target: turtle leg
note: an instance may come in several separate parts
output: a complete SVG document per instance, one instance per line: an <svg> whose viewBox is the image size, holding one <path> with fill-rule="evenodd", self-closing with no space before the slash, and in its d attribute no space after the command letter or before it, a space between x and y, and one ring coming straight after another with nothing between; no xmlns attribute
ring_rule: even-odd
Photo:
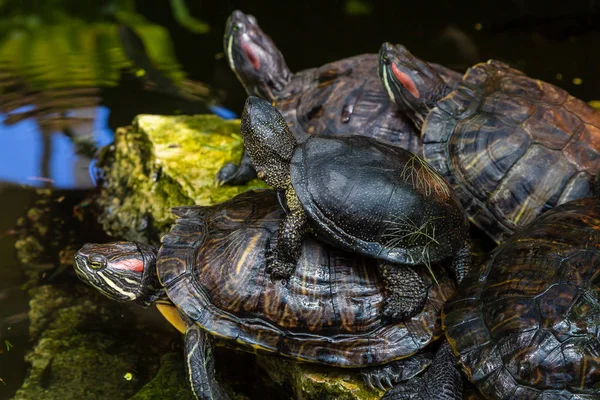
<svg viewBox="0 0 600 400"><path fill-rule="evenodd" d="M419 374L431 364L433 357L432 353L420 353L411 357L382 365L363 369L361 372L366 385L372 389L377 388L384 391L390 389L397 383L409 380Z"/></svg>
<svg viewBox="0 0 600 400"><path fill-rule="evenodd" d="M199 326L193 324L188 327L185 336L185 354L187 374L192 387L192 390L197 399L204 400L229 400L230 398L217 383L215 375L215 361L214 361L212 340L208 333L202 330Z"/></svg>
<svg viewBox="0 0 600 400"><path fill-rule="evenodd" d="M458 283L462 282L462 281L469 271L471 266L471 243L469 239L467 239L462 246L455 255L450 267L451 271L453 272Z"/></svg>
<svg viewBox="0 0 600 400"><path fill-rule="evenodd" d="M437 351L431 366L423 376L416 377L412 379L407 383L402 383L395 386L382 397L382 400L457 400L463 399L463 378L456 366L457 361L449 344L445 341Z"/></svg>
<svg viewBox="0 0 600 400"><path fill-rule="evenodd" d="M427 297L427 291L424 283L418 274L409 266L380 261L378 267L380 275L383 279L385 294L383 315L388 318L395 320L400 320L412 317L422 309Z"/></svg>
<svg viewBox="0 0 600 400"><path fill-rule="evenodd" d="M218 172L215 180L218 186L225 185L241 185L245 184L256 177L258 175L246 150L244 150L240 164L236 166L235 164L229 163L222 167Z"/></svg>
<svg viewBox="0 0 600 400"><path fill-rule="evenodd" d="M287 280L293 272L301 254L302 245L304 236L307 231L307 216L294 190L290 185L285 194L287 213L280 225L277 240L277 246L274 251L267 268L267 272L275 279Z"/></svg>

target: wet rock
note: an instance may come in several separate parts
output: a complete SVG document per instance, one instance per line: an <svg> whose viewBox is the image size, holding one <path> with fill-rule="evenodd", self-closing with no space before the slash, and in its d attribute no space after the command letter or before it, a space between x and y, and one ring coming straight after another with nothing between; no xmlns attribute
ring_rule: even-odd
<svg viewBox="0 0 600 400"><path fill-rule="evenodd" d="M73 216L73 209L80 205L85 194L78 192L65 193L42 190L27 215L18 221L17 255L27 279L25 287L29 296L29 339L31 347L24 360L29 364L28 373L21 387L14 396L15 400L128 399L157 376L163 354L175 351L182 352L180 335L154 310L112 302L93 289L78 281L72 270L73 254L85 241L103 236L92 234L88 215ZM187 385L178 384L172 387L156 388L155 393L159 396L165 391L177 390L180 394L173 398L183 398L191 393Z"/></svg>
<svg viewBox="0 0 600 400"><path fill-rule="evenodd" d="M168 208L181 205L208 205L220 202L251 188L266 187L261 181L255 180L244 186L215 186L215 176L222 166L229 162L238 162L242 153L242 141L239 132L239 120L225 120L213 115L181 116L172 117L149 115L139 115L130 127L118 129L115 135L115 143L101 153L98 164L104 175L104 187L97 202L103 210L100 220L107 232L116 238L156 243L162 233L166 232L173 220Z"/></svg>
<svg viewBox="0 0 600 400"><path fill-rule="evenodd" d="M161 355L178 342L180 336L164 327L158 327L138 320L127 307L113 304L86 286L66 284L44 285L30 289L30 335L34 345L25 358L31 365L29 374L14 400L53 399L69 400L74 399L128 399L157 374ZM171 387L157 388L157 392L179 390L181 396L190 392L184 384Z"/></svg>
<svg viewBox="0 0 600 400"><path fill-rule="evenodd" d="M347 370L297 362L280 358L263 356L258 358L258 363L264 370L272 381L286 387L289 393L289 397L301 400L379 400L384 393L378 390L371 390L365 386L364 382L359 372L355 370Z"/></svg>

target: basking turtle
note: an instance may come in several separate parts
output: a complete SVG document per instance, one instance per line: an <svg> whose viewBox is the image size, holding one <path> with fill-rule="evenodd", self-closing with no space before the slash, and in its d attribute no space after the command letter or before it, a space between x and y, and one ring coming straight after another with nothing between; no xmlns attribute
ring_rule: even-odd
<svg viewBox="0 0 600 400"><path fill-rule="evenodd" d="M248 93L270 101L282 114L298 141L302 141L308 135L334 135L359 133L393 143L421 155L422 147L415 129L403 111L390 101L378 78L377 71L377 54L364 54L344 59L315 68L300 71L294 74L289 70L281 53L270 38L261 30L253 16L235 10L228 19L224 39L224 50L230 66ZM248 156L245 152L240 167L229 164L220 171L216 179L222 183L240 184L256 176ZM460 82L460 74L441 66L433 64L450 86Z"/></svg>
<svg viewBox="0 0 600 400"><path fill-rule="evenodd" d="M194 393L201 399L228 399L216 381L212 351L213 337L218 338L217 344L247 351L286 356L302 361L346 368L362 368L367 385L380 386L413 376L428 365L431 359L423 355L412 356L441 335L439 313L443 304L454 289L454 281L441 269L436 269L437 285L426 272L420 275L427 288L427 300L421 312L405 322L393 323L382 319L382 283L372 265L374 261L335 249L307 237L303 244L303 254L287 286L271 281L265 272L266 260L276 241L276 233L284 214L272 190L245 192L224 203L208 207L190 206L171 209L178 219L169 233L164 236L159 252L147 245L130 242L85 245L75 256L75 270L80 278L113 300L132 301L148 306L154 303L173 325L185 334L186 364ZM449 379L461 381L459 374Z"/></svg>
<svg viewBox="0 0 600 400"><path fill-rule="evenodd" d="M531 78L501 62L493 60L476 65L469 69L456 89L446 84L434 68L411 54L404 46L385 43L380 49L380 75L392 99L407 109L416 126L421 129L425 160L444 176L453 187L473 223L499 242L552 207L576 199L590 196L593 177L600 168L600 112L556 86Z"/></svg>
<svg viewBox="0 0 600 400"><path fill-rule="evenodd" d="M499 246L482 269L472 270L454 295L444 307L443 321L448 339L468 376L488 399L600 399L600 201L594 197L569 202L547 212Z"/></svg>
<svg viewBox="0 0 600 400"><path fill-rule="evenodd" d="M304 236L309 227L319 238L343 249L379 259L378 268L383 279L387 294L384 315L393 318L402 318L412 315L419 310L425 299L425 287L419 276L410 266L430 266L435 262L451 261L451 269L459 281L467 270L470 256L470 244L468 234L468 223L460 204L443 178L416 155L404 149L363 136L311 137L298 144L280 113L265 100L250 95L246 102L242 117L241 130L246 147L260 178L279 191L282 205L288 210L278 234L278 242L269 266L270 273L277 279L287 279L296 266Z"/></svg>

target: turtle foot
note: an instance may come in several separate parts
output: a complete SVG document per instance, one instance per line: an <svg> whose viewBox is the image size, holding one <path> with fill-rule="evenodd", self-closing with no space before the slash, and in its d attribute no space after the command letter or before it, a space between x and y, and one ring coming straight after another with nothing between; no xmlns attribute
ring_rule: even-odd
<svg viewBox="0 0 600 400"><path fill-rule="evenodd" d="M429 369L422 375L409 380L408 382L397 384L382 397L382 400L459 400L463 398L463 379L461 373L456 367L456 359L448 343L443 343L437 351Z"/></svg>
<svg viewBox="0 0 600 400"><path fill-rule="evenodd" d="M413 316L421 311L425 303L427 296L426 288L420 277L410 267L402 265L391 264L384 262L378 265L380 274L383 279L386 291L386 295L384 299L383 317L391 321L398 320L405 320Z"/></svg>
<svg viewBox="0 0 600 400"><path fill-rule="evenodd" d="M406 298L393 296L393 297L384 299L383 316L386 320L391 321L401 321L409 319L415 315L420 311L421 307L418 306L421 304L416 304L409 302Z"/></svg>
<svg viewBox="0 0 600 400"><path fill-rule="evenodd" d="M286 262L274 257L268 264L266 271L270 276L272 280L277 281L282 281L287 282L291 276L295 269L295 263Z"/></svg>
<svg viewBox="0 0 600 400"><path fill-rule="evenodd" d="M384 391L390 389L397 383L408 380L419 374L431 364L434 355L427 353L423 353L401 360L396 361L380 366L372 367L364 369L361 372L366 385L372 389L377 388Z"/></svg>
<svg viewBox="0 0 600 400"><path fill-rule="evenodd" d="M252 166L247 164L243 164L238 166L232 163L228 163L220 169L216 176L215 181L218 186L227 185L233 186L246 184L251 180L256 177L256 172Z"/></svg>

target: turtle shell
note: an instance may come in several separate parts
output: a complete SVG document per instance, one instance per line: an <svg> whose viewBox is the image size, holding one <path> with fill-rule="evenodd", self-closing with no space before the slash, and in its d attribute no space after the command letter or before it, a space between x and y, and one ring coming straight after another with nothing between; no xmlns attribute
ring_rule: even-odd
<svg viewBox="0 0 600 400"><path fill-rule="evenodd" d="M464 243L468 223L460 204L443 178L417 156L399 147L389 145L367 137L347 136L343 137L311 137L295 149L290 166L292 185L308 217L311 226L318 237L344 249L393 262L413 265L434 263L453 256Z"/></svg>
<svg viewBox="0 0 600 400"><path fill-rule="evenodd" d="M554 85L530 78L498 61L491 61L470 67L459 86L432 109L423 127L424 158L451 183L473 223L498 242L529 223L546 210L571 200L590 196L593 177L600 168L600 112Z"/></svg>
<svg viewBox="0 0 600 400"><path fill-rule="evenodd" d="M378 76L378 56L374 54L363 54L329 63L317 68L300 71L293 76L290 82L278 96L273 104L282 114L297 139L301 142L308 135L326 135L331 136L360 134L395 144L420 155L422 154L422 146L416 130L404 111L391 102ZM439 65L431 64L449 84L455 86L460 80L460 74Z"/></svg>
<svg viewBox="0 0 600 400"><path fill-rule="evenodd" d="M448 338L469 377L489 399L595 399L600 397L600 204L598 199L579 199L557 207L541 216L533 223L509 239L495 250L488 262L479 270L471 270L455 294L444 307L443 321Z"/></svg>
<svg viewBox="0 0 600 400"><path fill-rule="evenodd" d="M441 334L439 316L442 305L453 290L452 280L442 270L436 271L439 285L433 284L431 277L425 274L421 277L429 286L427 303L420 314L402 323L385 323L382 318L382 285L372 261L335 249L309 238L304 242L303 251L295 272L285 286L271 280L265 270L265 258L274 249L278 227L283 215L273 190L245 192L225 203L210 207L180 207L172 210L180 218L165 237L157 258L158 276L172 302L184 316L198 324L225 345L252 352L259 351L287 356L306 361L342 367L359 367L384 363L412 355Z"/></svg>

